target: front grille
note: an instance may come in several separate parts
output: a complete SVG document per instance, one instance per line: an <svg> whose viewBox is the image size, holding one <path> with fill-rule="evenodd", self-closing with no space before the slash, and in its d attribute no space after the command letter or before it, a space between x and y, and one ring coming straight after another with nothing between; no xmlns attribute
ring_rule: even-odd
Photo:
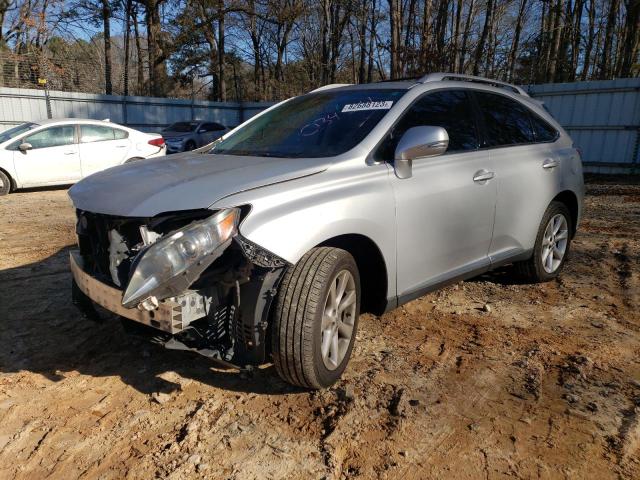
<svg viewBox="0 0 640 480"><path fill-rule="evenodd" d="M122 236L126 245L128 258L124 259L118 267L118 277L122 286L128 279L131 261L142 244L142 239L138 228L145 223L142 219L112 216L77 210L77 216L78 220L76 229L80 253L84 261L85 270L90 274L109 284L117 286L113 281L110 271L109 232L113 229Z"/></svg>

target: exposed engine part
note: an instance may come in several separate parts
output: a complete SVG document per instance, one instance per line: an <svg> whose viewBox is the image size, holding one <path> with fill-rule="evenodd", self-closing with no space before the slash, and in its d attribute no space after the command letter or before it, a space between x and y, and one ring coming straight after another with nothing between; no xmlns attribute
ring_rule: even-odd
<svg viewBox="0 0 640 480"><path fill-rule="evenodd" d="M122 286L119 276L118 268L122 262L130 256L128 248L123 238L116 229L112 229L108 231L109 245L109 269L113 283L118 286Z"/></svg>
<svg viewBox="0 0 640 480"><path fill-rule="evenodd" d="M213 297L204 295L199 292L190 290L179 296L167 299L170 301L174 301L181 306L182 316L182 322L185 327L194 321L204 317L210 313L213 301Z"/></svg>
<svg viewBox="0 0 640 480"><path fill-rule="evenodd" d="M159 302L157 298L158 297L152 296L150 297L149 297L143 301L138 305L138 309L142 311L152 311L157 309L159 305Z"/></svg>
<svg viewBox="0 0 640 480"><path fill-rule="evenodd" d="M144 246L148 246L156 242L162 235L156 232L151 230L145 225L140 225L139 230Z"/></svg>

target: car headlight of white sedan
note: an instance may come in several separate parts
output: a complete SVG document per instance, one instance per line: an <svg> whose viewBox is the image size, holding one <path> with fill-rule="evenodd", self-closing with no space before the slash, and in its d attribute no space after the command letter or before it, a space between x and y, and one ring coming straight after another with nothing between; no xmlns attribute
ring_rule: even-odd
<svg viewBox="0 0 640 480"><path fill-rule="evenodd" d="M160 299L180 294L185 289L217 258L222 254L237 231L240 211L237 207L223 210L203 220L194 222L163 237L138 254L133 264L133 271L122 299L123 306L131 308L152 297Z"/></svg>

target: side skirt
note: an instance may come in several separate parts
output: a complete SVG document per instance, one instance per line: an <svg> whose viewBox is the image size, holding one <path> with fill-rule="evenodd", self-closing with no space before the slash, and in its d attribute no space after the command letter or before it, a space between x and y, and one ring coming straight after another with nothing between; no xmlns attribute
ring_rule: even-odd
<svg viewBox="0 0 640 480"><path fill-rule="evenodd" d="M507 256L502 255L498 258L492 258L490 263L456 273L444 279L439 279L434 282L425 285L413 291L388 299L385 313L401 306L413 300L421 297L429 293L455 283L472 278L505 265L519 261L527 260L532 254L532 250L524 251L519 250Z"/></svg>

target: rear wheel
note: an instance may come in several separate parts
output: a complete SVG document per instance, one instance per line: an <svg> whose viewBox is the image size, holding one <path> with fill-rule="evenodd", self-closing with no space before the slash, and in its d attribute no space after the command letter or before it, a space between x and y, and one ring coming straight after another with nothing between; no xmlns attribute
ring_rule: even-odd
<svg viewBox="0 0 640 480"><path fill-rule="evenodd" d="M11 190L11 181L9 177L2 171L0 171L0 196L7 195Z"/></svg>
<svg viewBox="0 0 640 480"><path fill-rule="evenodd" d="M558 276L563 267L569 252L572 228L572 219L568 209L562 202L552 202L547 209L540 224L532 257L526 261L516 263L516 270L521 277L531 282L541 282L548 281Z"/></svg>
<svg viewBox="0 0 640 480"><path fill-rule="evenodd" d="M360 308L360 281L358 269L352 256L344 250L327 247L313 248L294 266L287 271L279 290L273 317L272 346L274 364L280 376L289 383L308 388L325 388L336 382L346 368L354 345Z"/></svg>

